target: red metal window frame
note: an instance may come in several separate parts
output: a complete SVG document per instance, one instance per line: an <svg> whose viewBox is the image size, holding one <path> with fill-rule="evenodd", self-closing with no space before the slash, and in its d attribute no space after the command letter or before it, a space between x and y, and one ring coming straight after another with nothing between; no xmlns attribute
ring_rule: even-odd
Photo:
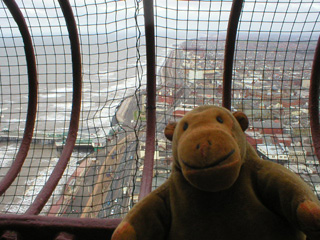
<svg viewBox="0 0 320 240"><path fill-rule="evenodd" d="M0 233L3 239L72 239L89 239L103 239L110 238L114 229L122 219L75 219L59 217L37 216L53 192L67 165L74 147L78 130L81 100L81 61L80 46L77 27L70 4L68 0L58 0L63 13L69 34L71 46L73 70L73 100L70 124L66 146L63 150L60 159L48 181L30 207L24 215L0 214ZM147 57L147 122L146 153L139 199L147 195L151 190L155 146L156 116L156 103L155 44L153 0L143 0L144 10ZM4 193L17 176L23 164L29 149L32 138L36 115L37 101L37 72L34 51L28 27L18 6L14 0L3 0L18 26L23 39L28 68L29 88L29 97L27 117L24 135L16 160L0 184L0 194ZM229 109L231 108L231 96L232 74L237 28L244 0L234 0L229 18L225 51L223 82L223 106ZM319 98L320 66L320 38L319 38L314 58L309 99L309 108L312 136L317 157L320 158Z"/></svg>

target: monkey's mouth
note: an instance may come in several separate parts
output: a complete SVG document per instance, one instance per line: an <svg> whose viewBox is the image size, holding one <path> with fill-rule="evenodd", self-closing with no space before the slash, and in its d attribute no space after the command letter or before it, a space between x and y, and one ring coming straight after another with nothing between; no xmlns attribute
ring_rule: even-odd
<svg viewBox="0 0 320 240"><path fill-rule="evenodd" d="M205 169L214 167L218 165L226 160L234 154L235 150L234 148L233 150L232 150L226 155L219 159L213 163L209 165L199 167L197 166L191 166L191 165L187 163L182 159L182 163L187 167L191 169L197 170L201 169Z"/></svg>

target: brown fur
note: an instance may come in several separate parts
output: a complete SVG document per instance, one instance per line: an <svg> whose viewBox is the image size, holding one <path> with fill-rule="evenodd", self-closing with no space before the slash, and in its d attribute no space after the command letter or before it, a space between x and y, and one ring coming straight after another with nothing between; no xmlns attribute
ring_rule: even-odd
<svg viewBox="0 0 320 240"><path fill-rule="evenodd" d="M182 239L257 240L304 240L307 234L309 240L320 239L320 202L309 188L299 177L280 165L260 159L254 150L247 142L244 132L248 126L248 120L244 113L238 112L232 114L224 108L212 106L203 106L190 111L178 124L170 123L165 130L165 136L172 142L174 159L172 173L167 181L134 206L114 233L113 240L124 239Z"/></svg>

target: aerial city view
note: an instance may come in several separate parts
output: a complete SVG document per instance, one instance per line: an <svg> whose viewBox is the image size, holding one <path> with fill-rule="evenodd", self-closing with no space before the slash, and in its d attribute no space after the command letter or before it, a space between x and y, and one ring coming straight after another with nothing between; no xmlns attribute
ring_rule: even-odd
<svg viewBox="0 0 320 240"><path fill-rule="evenodd" d="M253 145L261 158L279 163L296 173L312 186L316 194L320 195L319 163L313 152L308 111L308 102L311 68L315 46L300 41L254 41L238 41L235 56L232 91L232 111L242 111L248 116L250 123L249 128L246 132L248 141ZM106 102L104 110L109 118L100 113L89 117L87 130L84 123L81 125L75 150L63 178L42 213L52 216L118 218L126 214L138 199L144 162L146 144L146 106L146 92L143 85L139 90L129 89L125 96L117 98L117 93L106 93L114 96L113 101ZM157 82L157 101L156 105L157 119L153 188L158 187L166 180L171 171L171 145L162 132L169 121L179 121L187 112L200 105L209 104L222 105L224 46L225 42L201 38L196 40L190 40L173 44L171 49L158 59ZM48 177L58 159L65 142L66 126L62 132L49 133L41 130L41 124L35 135L34 149L42 147L42 156L49 159L46 165L41 166L40 158L28 164L38 166L27 170L27 165L22 171L37 172L35 179L18 178L16 185L28 185L21 189L25 196L13 201L12 195L17 190L13 188L5 195L1 197L0 212L24 212ZM9 122L7 126L1 125L0 139L14 142L8 145L1 143L1 149L7 148L6 153L10 157L10 152L18 146L15 142L22 135ZM84 94L99 99L101 93L98 89L95 95L90 95L86 88L88 82L84 80ZM124 91L121 87L132 83L125 78L122 83L115 82L115 86ZM82 109L90 115L90 107L85 101ZM52 93L52 99L57 99L57 95L61 94L58 89ZM3 106L1 113L4 120L7 111ZM2 165L10 166L10 162L3 161ZM1 177L5 174L6 169L0 170ZM105 122L110 122L108 127L104 128ZM55 103L57 108L66 107ZM106 85L110 90L114 85ZM63 118L58 113L54 117ZM94 117L100 118L100 124Z"/></svg>

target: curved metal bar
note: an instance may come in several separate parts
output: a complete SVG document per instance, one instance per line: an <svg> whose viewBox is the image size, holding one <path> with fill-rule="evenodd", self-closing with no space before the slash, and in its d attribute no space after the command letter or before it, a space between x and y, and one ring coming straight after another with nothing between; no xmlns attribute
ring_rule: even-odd
<svg viewBox="0 0 320 240"><path fill-rule="evenodd" d="M156 119L156 77L155 70L156 66L155 57L155 42L154 23L153 0L143 0L144 8L145 29L146 39L146 44L147 66L147 116L146 145L146 150L140 190L139 200L151 192L152 187L153 167L154 161L155 141Z"/></svg>
<svg viewBox="0 0 320 240"><path fill-rule="evenodd" d="M319 114L319 97L320 75L320 67L319 69L320 63L320 36L318 39L317 46L315 52L312 69L310 84L309 93L309 105L310 123L313 143L315 151L315 153L320 163L320 135Z"/></svg>
<svg viewBox="0 0 320 240"><path fill-rule="evenodd" d="M62 176L65 169L67 165L73 150L77 136L77 131L78 131L80 115L81 99L82 72L81 67L81 62L80 43L79 41L77 27L71 6L68 0L59 0L60 6L64 15L68 30L71 47L72 58L73 78L73 95L71 117L69 126L69 130L67 138L65 147L64 147L59 160L50 177L45 185L40 192L35 200L26 212L26 214L39 214L42 209L50 197Z"/></svg>
<svg viewBox="0 0 320 240"><path fill-rule="evenodd" d="M37 108L38 86L37 73L36 62L31 36L28 30L28 28L23 15L18 6L14 0L4 0L4 2L11 13L14 19L17 24L24 42L24 48L26 57L28 77L28 105L24 135L18 152L15 160L5 176L0 183L0 195L2 195L9 187L15 179L19 173L27 156L30 146L32 139L34 128L36 116Z"/></svg>
<svg viewBox="0 0 320 240"><path fill-rule="evenodd" d="M239 21L242 7L243 5L243 0L234 0L232 6L229 18L225 47L224 62L223 85L223 97L222 106L230 110L231 108L231 91L232 83L233 65L235 45L238 26Z"/></svg>

